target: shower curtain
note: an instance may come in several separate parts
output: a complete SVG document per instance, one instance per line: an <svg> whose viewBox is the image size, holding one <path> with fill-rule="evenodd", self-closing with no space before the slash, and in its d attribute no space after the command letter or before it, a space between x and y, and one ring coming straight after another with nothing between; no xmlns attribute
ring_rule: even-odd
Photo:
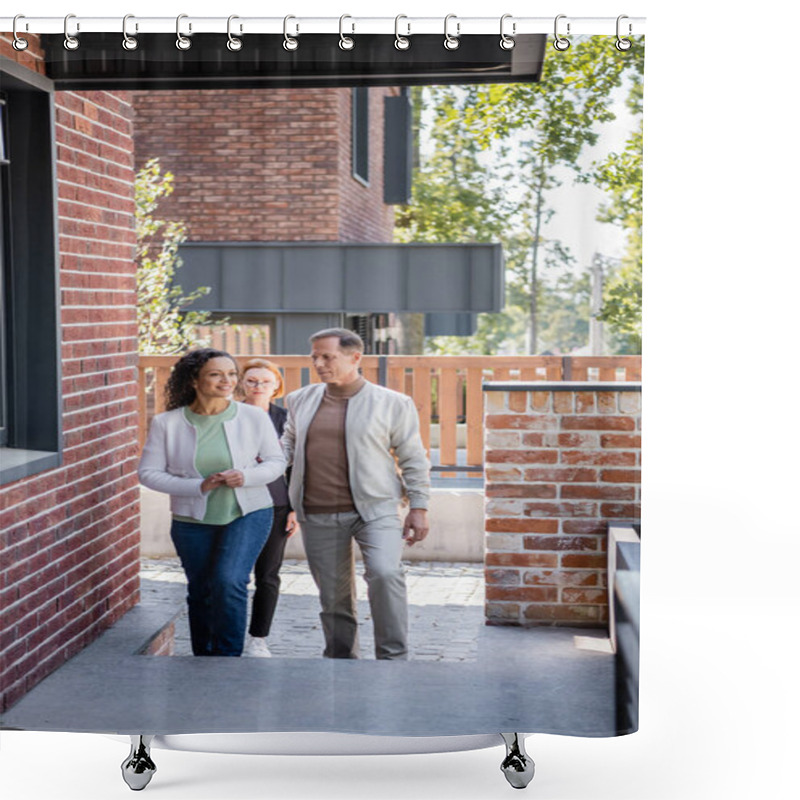
<svg viewBox="0 0 800 800"><path fill-rule="evenodd" d="M638 727L638 625L641 396L641 172L644 40L619 20L616 35L579 35L556 19L554 35L519 33L512 17L499 20L498 33L474 34L453 14L438 33L418 33L398 18L392 34L361 34L344 15L336 33L305 33L297 19L286 18L281 33L250 33L229 17L226 33L203 33L178 17L175 34L141 32L133 15L114 33L82 32L65 20L64 34L25 32L23 18L0 37L3 197L3 626L3 729L177 734L316 731L411 737L454 736L511 730L590 736L629 734ZM353 569L360 645L357 659L325 658L319 596L300 533L288 539L268 659L199 659L191 655L184 572L170 541L167 497L139 487L135 470L171 366L184 351L207 344L241 357L266 357L278 366L288 395L317 380L308 355L308 336L335 325L358 331L366 345L361 372L368 381L409 397L430 467L427 538L400 554L407 589L408 659L375 659L377 605L371 604L361 558Z"/></svg>

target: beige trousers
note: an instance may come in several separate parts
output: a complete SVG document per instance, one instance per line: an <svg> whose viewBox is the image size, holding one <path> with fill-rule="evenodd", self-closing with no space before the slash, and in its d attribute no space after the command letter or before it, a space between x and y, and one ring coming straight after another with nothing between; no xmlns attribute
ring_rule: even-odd
<svg viewBox="0 0 800 800"><path fill-rule="evenodd" d="M374 627L376 659L406 659L408 616L405 570L401 563L401 554L405 543L402 537L402 525L397 514L366 522L355 512L333 514L308 514L302 524L302 534L310 571L320 593L321 612L320 616L326 644L323 656L331 658L359 658L353 541L359 545L365 569L368 596Z"/></svg>

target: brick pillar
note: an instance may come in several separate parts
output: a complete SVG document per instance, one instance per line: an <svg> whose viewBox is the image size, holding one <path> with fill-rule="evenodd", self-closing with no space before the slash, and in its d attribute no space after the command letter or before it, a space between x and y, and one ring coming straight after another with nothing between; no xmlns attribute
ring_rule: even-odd
<svg viewBox="0 0 800 800"><path fill-rule="evenodd" d="M486 383L484 462L486 474L486 623L522 625L553 624L600 626L608 621L607 570L607 530L609 521L638 521L640 510L640 432L641 384L635 383L543 382Z"/></svg>

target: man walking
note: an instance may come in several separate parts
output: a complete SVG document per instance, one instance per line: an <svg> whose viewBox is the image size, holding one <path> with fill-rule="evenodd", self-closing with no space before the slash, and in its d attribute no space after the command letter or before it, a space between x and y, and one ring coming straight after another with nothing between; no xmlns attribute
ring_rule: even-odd
<svg viewBox="0 0 800 800"><path fill-rule="evenodd" d="M423 540L428 532L427 508L430 494L429 465L419 432L419 418L411 397L365 381L359 370L364 344L356 333L339 327L320 331L311 337L311 362L321 381L291 393L286 399L288 416L282 440L291 472L289 495L301 526L309 567L320 593L321 619L326 643L324 655L331 658L359 658L353 541L358 543L364 563L378 659L407 659L407 601L405 572L401 564L402 546ZM403 523L397 510L405 492L410 508Z"/></svg>

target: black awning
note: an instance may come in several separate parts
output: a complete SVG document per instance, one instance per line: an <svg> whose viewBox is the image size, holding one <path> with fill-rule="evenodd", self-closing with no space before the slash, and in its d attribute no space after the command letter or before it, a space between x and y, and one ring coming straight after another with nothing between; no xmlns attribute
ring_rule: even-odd
<svg viewBox="0 0 800 800"><path fill-rule="evenodd" d="M243 48L232 53L226 46L227 37L222 34L199 33L191 36L191 48L179 51L174 34L156 33L138 35L136 50L123 49L121 33L81 33L77 50L68 51L63 47L64 35L43 34L47 76L55 81L56 89L71 90L178 89L341 86L536 82L540 78L547 36L541 34L517 36L515 46L508 51L500 47L498 35L472 35L461 37L458 49L447 50L440 35L421 34L411 37L411 47L401 51L394 47L395 36L382 34L357 35L353 50L341 50L338 37L330 34L304 34L298 37L299 46L291 52L283 48L283 35L253 34L242 36Z"/></svg>

